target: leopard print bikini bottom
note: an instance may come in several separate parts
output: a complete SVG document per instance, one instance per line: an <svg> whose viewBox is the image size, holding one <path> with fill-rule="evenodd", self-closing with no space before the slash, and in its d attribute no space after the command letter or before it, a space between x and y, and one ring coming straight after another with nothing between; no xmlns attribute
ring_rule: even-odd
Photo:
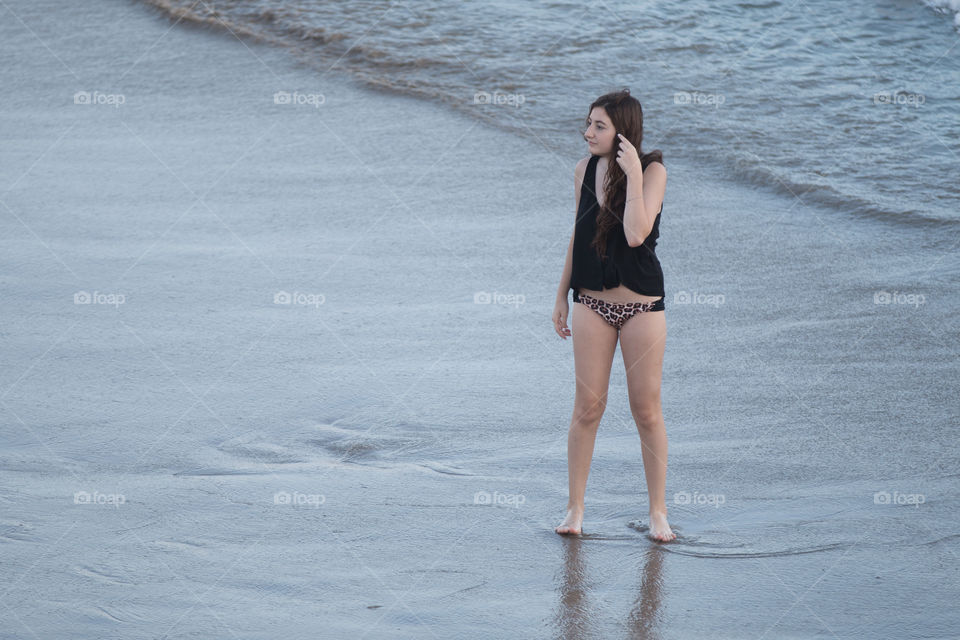
<svg viewBox="0 0 960 640"><path fill-rule="evenodd" d="M628 319L639 313L651 311L665 311L664 298L649 302L621 303L611 303L586 295L582 295L574 290L573 301L581 303L595 311L610 325L619 331Z"/></svg>

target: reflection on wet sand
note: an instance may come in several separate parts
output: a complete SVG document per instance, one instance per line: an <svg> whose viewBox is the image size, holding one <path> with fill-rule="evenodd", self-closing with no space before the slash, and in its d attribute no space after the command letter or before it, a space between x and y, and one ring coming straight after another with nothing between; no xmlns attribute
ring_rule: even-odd
<svg viewBox="0 0 960 640"><path fill-rule="evenodd" d="M599 614L602 604L593 596L600 580L611 576L591 576L586 556L585 539L572 537L564 539L564 561L561 581L558 587L559 603L556 609L555 622L558 637L563 639L578 640L589 637L601 637L600 629L609 628L609 621L604 621ZM662 565L665 551L656 545L643 554L636 599L626 618L626 626L630 638L653 640L661 638L662 616L661 605Z"/></svg>
<svg viewBox="0 0 960 640"><path fill-rule="evenodd" d="M660 546L651 547L643 556L642 567L639 578L638 593L627 619L627 624L631 638L650 639L657 639L661 637L662 614L661 605L662 565L665 552Z"/></svg>

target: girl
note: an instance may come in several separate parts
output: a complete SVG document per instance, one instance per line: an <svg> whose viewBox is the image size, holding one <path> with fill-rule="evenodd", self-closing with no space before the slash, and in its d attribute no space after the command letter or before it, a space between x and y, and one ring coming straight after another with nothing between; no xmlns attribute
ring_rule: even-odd
<svg viewBox="0 0 960 640"><path fill-rule="evenodd" d="M576 380L574 409L568 436L569 496L566 517L554 531L561 534L582 534L584 495L598 426L605 409L612 360L619 339L627 377L629 404L641 439L643 463L649 496L650 538L665 542L676 538L667 521L665 490L668 444L661 410L660 389L666 335L663 276L655 251L667 173L659 150L644 154L640 151L643 133L641 104L626 89L601 96L590 107L584 134L591 154L577 164L575 172L576 224L568 249L553 315L554 330L564 339L572 334L567 326L568 305L567 293L572 287L574 305L572 322L576 330L573 340Z"/></svg>

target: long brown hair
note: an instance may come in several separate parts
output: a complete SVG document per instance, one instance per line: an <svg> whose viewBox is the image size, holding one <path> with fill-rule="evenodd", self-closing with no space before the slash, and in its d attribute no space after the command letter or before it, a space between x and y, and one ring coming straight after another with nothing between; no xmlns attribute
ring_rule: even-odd
<svg viewBox="0 0 960 640"><path fill-rule="evenodd" d="M601 96L590 105L586 120L595 107L603 108L610 120L615 132L624 135L637 150L643 170L652 161L662 162L662 154L660 150L655 150L645 154L642 150L643 128L643 116L641 104L635 97L631 96L628 87ZM615 142L608 157L606 177L603 185L604 203L597 213L596 224L596 234L591 244L602 256L606 254L607 241L609 234L615 231L622 233L623 217L625 209L627 177L617 161L617 152L619 148L619 139L615 137ZM591 191L595 189L595 185L589 185Z"/></svg>

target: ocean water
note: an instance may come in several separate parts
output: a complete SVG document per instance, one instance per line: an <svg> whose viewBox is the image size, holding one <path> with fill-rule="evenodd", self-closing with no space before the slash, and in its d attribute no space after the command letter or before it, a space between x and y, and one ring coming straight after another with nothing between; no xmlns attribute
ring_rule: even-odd
<svg viewBox="0 0 960 640"><path fill-rule="evenodd" d="M373 85L441 102L540 143L562 157L577 146L576 130L594 96L625 85L642 101L647 121L647 148L660 147L669 153L721 171L727 178L839 209L851 216L869 216L956 232L960 217L960 186L957 179L960 156L960 63L955 1L829 0L686 1L514 2L334 2L323 0L245 0L196 3L190 0L143 0L178 18L291 46L321 70L339 69Z"/></svg>

